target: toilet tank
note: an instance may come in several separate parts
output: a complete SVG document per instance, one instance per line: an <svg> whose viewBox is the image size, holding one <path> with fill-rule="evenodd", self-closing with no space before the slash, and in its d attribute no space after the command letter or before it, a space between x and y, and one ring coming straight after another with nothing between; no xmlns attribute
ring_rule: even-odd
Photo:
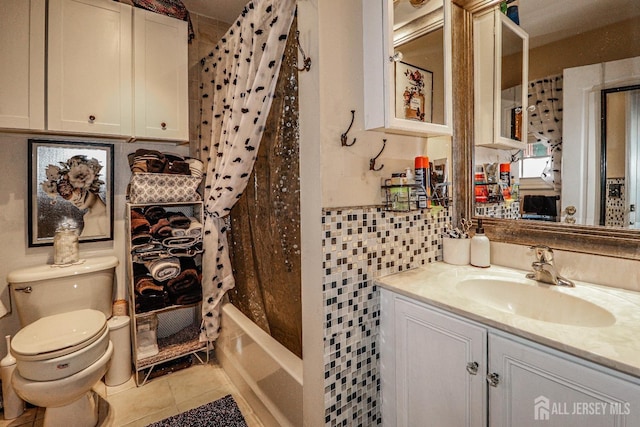
<svg viewBox="0 0 640 427"><path fill-rule="evenodd" d="M10 284L13 301L22 327L26 326L42 317L72 311L89 308L103 312L107 318L111 317L114 286L115 268L118 264L118 259L114 256L106 256L85 259L83 263L67 266L43 265L16 270L9 273L6 280Z"/></svg>

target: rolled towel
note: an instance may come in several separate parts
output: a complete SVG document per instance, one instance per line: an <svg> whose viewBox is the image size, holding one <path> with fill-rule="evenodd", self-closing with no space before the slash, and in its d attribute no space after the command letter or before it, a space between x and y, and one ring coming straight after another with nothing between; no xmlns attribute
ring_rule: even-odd
<svg viewBox="0 0 640 427"><path fill-rule="evenodd" d="M174 257L168 258L161 258L145 263L145 265L153 278L159 282L163 282L177 277L181 272L180 261Z"/></svg>
<svg viewBox="0 0 640 427"><path fill-rule="evenodd" d="M198 159L192 158L186 158L185 160L189 165L191 175L196 177L201 178L203 177L204 167L204 165L202 161Z"/></svg>
<svg viewBox="0 0 640 427"><path fill-rule="evenodd" d="M187 216L180 212L169 212L166 217L170 224L172 228L184 229L188 229L192 221Z"/></svg>
<svg viewBox="0 0 640 427"><path fill-rule="evenodd" d="M188 235L197 236L201 236L203 227L201 223L195 218L194 217L190 217L191 222L189 226L186 231Z"/></svg>
<svg viewBox="0 0 640 427"><path fill-rule="evenodd" d="M172 228L171 235L174 237L181 237L186 235L188 230L176 228Z"/></svg>
<svg viewBox="0 0 640 427"><path fill-rule="evenodd" d="M169 222L166 218L162 218L155 224L149 229L153 237L160 240L167 237L171 237L172 228Z"/></svg>
<svg viewBox="0 0 640 427"><path fill-rule="evenodd" d="M151 225L155 224L162 218L166 218L166 210L161 206L154 205L144 208L144 214L147 219Z"/></svg>
<svg viewBox="0 0 640 427"><path fill-rule="evenodd" d="M202 292L191 293L177 296L171 301L177 305L186 305L195 304L202 301Z"/></svg>
<svg viewBox="0 0 640 427"><path fill-rule="evenodd" d="M132 258L134 263L144 264L147 262L154 260L158 258L166 258L170 257L168 250L164 246L159 243L155 242L150 242L142 244L132 246L131 252Z"/></svg>
<svg viewBox="0 0 640 427"><path fill-rule="evenodd" d="M155 295L162 294L165 290L163 286L155 282L152 276L148 275L144 276L139 276L135 278L134 288L137 294L142 295Z"/></svg>
<svg viewBox="0 0 640 427"><path fill-rule="evenodd" d="M163 246L167 248L189 248L195 245L200 242L200 238L195 236L180 236L176 237L168 237L162 240Z"/></svg>
<svg viewBox="0 0 640 427"><path fill-rule="evenodd" d="M148 243L151 240L152 236L148 233L138 233L133 235L132 236L131 241L132 245L140 245Z"/></svg>
<svg viewBox="0 0 640 427"><path fill-rule="evenodd" d="M178 276L168 281L166 285L167 290L171 296L184 295L182 294L192 293L202 289L197 270L193 269L185 269Z"/></svg>
<svg viewBox="0 0 640 427"><path fill-rule="evenodd" d="M168 248L168 252L171 256L182 257L194 257L195 255L203 253L202 245L201 241L195 245L187 248Z"/></svg>
<svg viewBox="0 0 640 427"><path fill-rule="evenodd" d="M133 218L132 216L131 221L131 230L132 234L147 233L149 233L150 229L150 225L147 219L143 217L141 218Z"/></svg>
<svg viewBox="0 0 640 427"><path fill-rule="evenodd" d="M135 301L135 305L134 309L137 314L155 310L161 309L171 304L168 294L165 292L161 293L163 294L141 295L136 296Z"/></svg>

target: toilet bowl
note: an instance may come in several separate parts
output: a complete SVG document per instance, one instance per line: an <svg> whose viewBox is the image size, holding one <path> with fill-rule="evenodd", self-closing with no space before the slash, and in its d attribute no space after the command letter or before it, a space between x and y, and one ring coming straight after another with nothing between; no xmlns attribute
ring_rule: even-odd
<svg viewBox="0 0 640 427"><path fill-rule="evenodd" d="M25 400L37 406L46 408L43 426L47 427L62 426L70 427L75 426L94 426L98 423L97 403L91 391L92 387L104 376L107 370L109 361L113 353L113 344L109 341L106 351L98 360L84 369L70 376L50 381L34 381L23 378L17 368L12 378L12 384L17 394Z"/></svg>
<svg viewBox="0 0 640 427"><path fill-rule="evenodd" d="M34 405L45 408L44 426L93 427L98 421L96 396L92 389L106 373L113 351L107 320L111 317L111 302L114 274L118 261L116 257L102 257L83 260L80 264L64 267L43 265L11 272L7 277L20 319L22 329L15 334L11 342L11 350L16 360L16 368L11 382L17 394L26 401Z"/></svg>

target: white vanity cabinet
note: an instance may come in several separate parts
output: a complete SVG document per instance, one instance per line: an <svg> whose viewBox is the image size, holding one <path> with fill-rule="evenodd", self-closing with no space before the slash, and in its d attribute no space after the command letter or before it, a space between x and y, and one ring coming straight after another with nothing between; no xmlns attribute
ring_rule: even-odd
<svg viewBox="0 0 640 427"><path fill-rule="evenodd" d="M452 134L452 84L451 61L451 0L439 0L427 2L416 8L408 2L398 2L391 0L362 0L363 20L363 73L364 95L364 129L380 130L390 133L423 136Z"/></svg>
<svg viewBox="0 0 640 427"><path fill-rule="evenodd" d="M134 8L133 28L134 50L134 85L135 89L134 104L135 121L134 128L134 137L144 139L167 139L177 141L189 141L188 96L188 37L187 22L162 15L138 8Z"/></svg>
<svg viewBox="0 0 640 427"><path fill-rule="evenodd" d="M118 2L99 0L49 0L48 39L48 68L47 72L48 100L48 131L75 132L104 135L132 135L132 103L131 6Z"/></svg>
<svg viewBox="0 0 640 427"><path fill-rule="evenodd" d="M640 380L597 367L591 364L530 342L496 334L489 334L489 372L498 375L498 385L489 388L489 426L494 427L527 426L542 425L556 427L597 427L640 426Z"/></svg>
<svg viewBox="0 0 640 427"><path fill-rule="evenodd" d="M476 146L504 149L521 149L526 146L527 138L528 37L527 33L496 8L474 17L474 134Z"/></svg>
<svg viewBox="0 0 640 427"><path fill-rule="evenodd" d="M486 372L486 329L435 310L386 290L381 289L381 385L383 426L460 426L479 427L486 426L486 385L484 372Z"/></svg>
<svg viewBox="0 0 640 427"><path fill-rule="evenodd" d="M463 318L385 289L381 289L380 364L383 426L485 426L496 427L534 426L583 427L640 426L640 379L601 366Z"/></svg>
<svg viewBox="0 0 640 427"><path fill-rule="evenodd" d="M0 128L10 128L40 130L44 129L45 123L44 104L45 90L44 86L45 78L45 25L46 5L45 0L2 0L2 8L0 15Z"/></svg>

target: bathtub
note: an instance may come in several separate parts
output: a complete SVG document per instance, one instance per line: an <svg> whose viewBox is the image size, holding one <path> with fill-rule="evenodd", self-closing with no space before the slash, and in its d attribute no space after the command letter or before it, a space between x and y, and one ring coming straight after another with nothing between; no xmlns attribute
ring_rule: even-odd
<svg viewBox="0 0 640 427"><path fill-rule="evenodd" d="M250 320L231 303L223 303L221 318L221 333L216 343L216 355L222 367L266 427L290 426L297 427L302 425L302 375L303 369L302 360L279 343Z"/></svg>

